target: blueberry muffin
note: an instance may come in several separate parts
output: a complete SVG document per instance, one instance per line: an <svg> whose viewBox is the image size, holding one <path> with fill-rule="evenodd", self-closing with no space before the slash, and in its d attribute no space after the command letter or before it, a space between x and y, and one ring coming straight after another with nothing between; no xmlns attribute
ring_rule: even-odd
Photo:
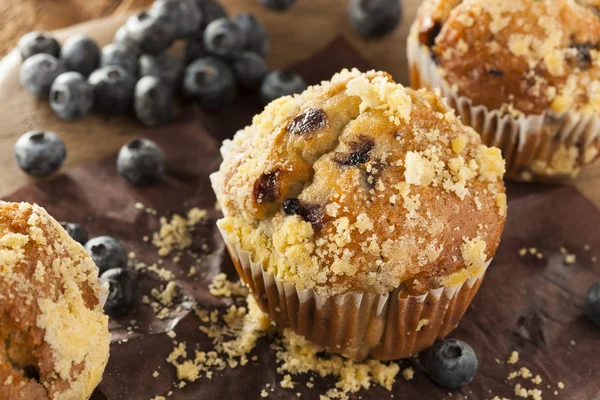
<svg viewBox="0 0 600 400"><path fill-rule="evenodd" d="M486 0L424 0L408 39L408 53L413 87L439 88L467 124L473 127L480 133L485 144L500 147L507 164L507 176L521 180L541 179L559 180L576 176L580 169L597 158L600 146L600 17L595 13L597 2L589 0L520 0L508 1Z"/></svg>
<svg viewBox="0 0 600 400"><path fill-rule="evenodd" d="M500 240L506 216L506 198L502 181L505 165L498 149L485 147L472 129L464 126L445 102L430 91L404 88L384 72L342 71L327 82L308 88L303 94L276 99L244 129L223 144L221 169L211 177L224 217L217 222L242 280L250 287L260 306L280 325L289 326L324 347L359 360L369 355L382 359L404 358L432 344L436 337L443 336L455 327L475 293ZM403 314L409 316L405 325L396 322Z"/></svg>
<svg viewBox="0 0 600 400"><path fill-rule="evenodd" d="M108 319L103 313L101 302L107 291L99 285L97 268L82 246L69 237L66 231L41 207L24 203L0 203L0 399L22 400L59 400L88 399L100 380L108 359L110 339L108 328Z"/></svg>

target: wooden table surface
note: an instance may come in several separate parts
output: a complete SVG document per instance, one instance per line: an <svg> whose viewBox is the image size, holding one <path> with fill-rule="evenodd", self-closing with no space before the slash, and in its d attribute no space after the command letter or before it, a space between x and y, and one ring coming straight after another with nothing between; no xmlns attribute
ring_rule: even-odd
<svg viewBox="0 0 600 400"><path fill-rule="evenodd" d="M348 0L300 0L286 13L278 13L265 9L254 0L221 0L231 14L243 11L254 13L267 27L271 38L271 48L268 58L269 65L274 68L290 65L311 55L338 36L343 35L368 60L380 69L388 71L401 83L408 84L407 66L405 52L406 36L421 0L404 0L404 16L402 24L391 34L379 40L364 40L354 33L349 24L346 9ZM131 116L107 119L90 114L78 122L64 122L55 118L46 101L38 101L21 88L18 81L18 70L21 63L20 56L12 50L0 62L0 160L0 196L7 195L31 180L16 165L12 156L12 147L17 138L25 132L34 129L54 130L64 138L68 151L68 158L64 168L70 169L89 161L101 158L115 151L132 137L146 129ZM0 31L5 38L9 28L14 30L14 41L27 30L38 29L50 29L72 21L108 14L112 15L56 31L57 38L62 41L75 31L85 31L103 45L110 42L116 30L134 9L147 6L151 0L98 0L91 2L80 0L36 1L9 2L5 0L0 5L0 13L8 23ZM589 198L600 206L600 166L596 165L584 172L574 184ZM33 13L33 17L26 19L27 23L23 23L22 13Z"/></svg>

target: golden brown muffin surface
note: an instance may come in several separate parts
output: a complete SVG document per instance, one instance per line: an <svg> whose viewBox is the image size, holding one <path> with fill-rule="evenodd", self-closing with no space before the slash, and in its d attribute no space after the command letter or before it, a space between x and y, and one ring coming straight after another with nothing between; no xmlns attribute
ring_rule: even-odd
<svg viewBox="0 0 600 400"><path fill-rule="evenodd" d="M110 335L107 327L108 319L104 314L99 300L103 290L99 284L97 268L81 245L71 239L64 229L41 207L24 203L0 203L0 399L57 400L87 399L99 382L108 358Z"/></svg>
<svg viewBox="0 0 600 400"><path fill-rule="evenodd" d="M497 248L505 220L506 202L502 180L504 164L498 149L484 147L473 129L463 126L451 110L432 92L411 90L397 84L385 73L371 71L365 74L355 70L338 73L330 81L308 89L303 94L276 100L255 118L252 125L237 133L232 141L226 141L222 149L224 160L219 172L213 178L213 184L225 216L218 225L244 249L250 251L281 279L302 289L311 288L324 295L361 291L385 293L402 284L412 293L420 293L434 287L461 281L480 272Z"/></svg>
<svg viewBox="0 0 600 400"><path fill-rule="evenodd" d="M498 109L516 115L540 114L549 109L560 112L570 109L586 112L600 112L600 18L595 12L594 1L583 0L578 3L572 0L425 0L420 10L412 32L422 44L430 48L443 76L457 94L471 99L475 105L484 105L491 109Z"/></svg>

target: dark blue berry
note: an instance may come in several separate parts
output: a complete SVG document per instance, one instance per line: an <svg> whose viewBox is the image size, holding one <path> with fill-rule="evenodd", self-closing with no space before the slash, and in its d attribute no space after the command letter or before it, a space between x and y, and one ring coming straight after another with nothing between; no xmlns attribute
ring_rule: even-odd
<svg viewBox="0 0 600 400"><path fill-rule="evenodd" d="M127 314L132 311L136 303L138 294L138 287L137 278L134 272L124 268L109 269L100 276L101 282L109 282L109 293L104 306L104 310L111 316L121 316Z"/></svg>
<svg viewBox="0 0 600 400"><path fill-rule="evenodd" d="M186 42L184 50L184 56L185 64L187 65L196 60L203 57L207 56L207 53L204 47L204 41L202 37L198 37L200 38L188 39Z"/></svg>
<svg viewBox="0 0 600 400"><path fill-rule="evenodd" d="M232 62L232 66L237 82L243 87L249 89L255 89L259 87L264 77L268 73L268 68L264 59L257 54L249 52L243 52Z"/></svg>
<svg viewBox="0 0 600 400"><path fill-rule="evenodd" d="M138 66L138 57L126 44L120 43L112 43L105 46L102 50L100 67L115 65L119 66L133 74L137 74Z"/></svg>
<svg viewBox="0 0 600 400"><path fill-rule="evenodd" d="M197 60L188 66L184 74L183 85L184 95L197 99L201 106L207 109L219 109L229 104L233 101L236 92L234 74L226 63L217 58L211 57L205 57Z"/></svg>
<svg viewBox="0 0 600 400"><path fill-rule="evenodd" d="M147 185L158 179L164 170L164 157L161 149L152 140L136 138L123 146L120 150L117 159L117 167L119 174L135 185Z"/></svg>
<svg viewBox="0 0 600 400"><path fill-rule="evenodd" d="M114 36L113 42L126 46L132 54L139 58L142 52L141 50L131 37L131 36L125 25L122 25L116 32Z"/></svg>
<svg viewBox="0 0 600 400"><path fill-rule="evenodd" d="M59 57L60 51L60 45L57 40L52 37L49 33L37 31L28 33L21 37L17 45L19 51L23 60L25 60L34 55L42 53L49 54L57 58Z"/></svg>
<svg viewBox="0 0 600 400"><path fill-rule="evenodd" d="M269 40L266 28L256 17L248 13L239 13L232 18L241 30L244 37L245 48L244 49L250 52L256 53L264 57L268 53L269 45Z"/></svg>
<svg viewBox="0 0 600 400"><path fill-rule="evenodd" d="M301 76L295 72L291 71L275 70L274 71L267 73L261 85L260 92L261 101L265 104L269 103L274 100L283 96L299 93L305 90L307 86Z"/></svg>
<svg viewBox="0 0 600 400"><path fill-rule="evenodd" d="M41 99L48 98L50 89L53 82L56 78L65 71L64 65L57 59L53 56L48 54L40 53L30 57L24 61L20 68L20 74L19 76L21 85L29 92Z"/></svg>
<svg viewBox="0 0 600 400"><path fill-rule="evenodd" d="M94 40L87 36L82 34L77 34L68 38L64 43L61 50L60 57L68 71L76 71L87 77L91 73L98 68L100 61L100 49Z"/></svg>
<svg viewBox="0 0 600 400"><path fill-rule="evenodd" d="M125 27L129 38L137 48L139 48L143 53L156 55L164 52L175 40L177 31L177 27L172 19L168 16L164 14L155 15L145 11L134 15L127 20Z"/></svg>
<svg viewBox="0 0 600 400"><path fill-rule="evenodd" d="M291 7L296 1L297 0L258 0L260 4L270 9L277 11L284 11Z"/></svg>
<svg viewBox="0 0 600 400"><path fill-rule="evenodd" d="M101 68L93 72L88 79L93 88L94 94L94 110L100 113L111 115L117 115L125 113L131 109L133 98L134 89L136 82L136 77L126 70L118 66L113 65Z"/></svg>
<svg viewBox="0 0 600 400"><path fill-rule="evenodd" d="M158 78L173 90L177 89L179 87L184 67L183 62L180 58L168 53L164 53L158 56L142 55L139 60L139 72L140 76L153 76Z"/></svg>
<svg viewBox="0 0 600 400"><path fill-rule="evenodd" d="M600 281L594 284L589 290L586 296L585 301L584 312L587 317L600 328Z"/></svg>
<svg viewBox="0 0 600 400"><path fill-rule="evenodd" d="M454 339L446 339L435 343L433 347L426 352L425 367L428 374L435 383L443 387L451 389L457 389L471 382L474 378L477 372L478 366L478 359L473 349L467 343Z"/></svg>
<svg viewBox="0 0 600 400"><path fill-rule="evenodd" d="M155 76L144 76L136 84L134 96L134 111L139 121L148 126L153 126L167 122L172 118L173 106L173 100L172 91L170 87Z"/></svg>
<svg viewBox="0 0 600 400"><path fill-rule="evenodd" d="M91 85L84 76L79 73L74 71L70 71L59 75L54 81L51 87L50 94L50 105L59 118L66 120L75 120L80 118L86 114L93 106L93 89Z"/></svg>
<svg viewBox="0 0 600 400"><path fill-rule="evenodd" d="M14 145L14 156L18 164L26 173L35 177L45 177L50 175L59 169L65 161L67 152L65 145L61 138L55 133L48 131L31 131L21 136Z"/></svg>
<svg viewBox="0 0 600 400"><path fill-rule="evenodd" d="M400 0L351 0L349 4L348 11L350 22L355 31L365 37L374 37L381 36L393 30L399 23L402 17L402 9Z"/></svg>
<svg viewBox="0 0 600 400"><path fill-rule="evenodd" d="M210 23L207 27L203 35L205 49L210 53L223 58L231 59L240 53L245 48L244 35L240 28L233 20L226 18L221 18Z"/></svg>
<svg viewBox="0 0 600 400"><path fill-rule="evenodd" d="M83 245L87 244L88 238L88 234L81 224L74 223L68 222L60 222L60 224L66 231L72 239Z"/></svg>
<svg viewBox="0 0 600 400"><path fill-rule="evenodd" d="M228 16L227 12L223 6L217 1L211 0L195 0L196 3L202 14L202 21L200 29L202 31L213 21L221 18L225 18Z"/></svg>
<svg viewBox="0 0 600 400"><path fill-rule="evenodd" d="M113 237L107 236L101 236L90 239L84 246L90 256L98 268L100 276L106 271L117 268L124 268L127 263L127 254L125 249L121 243Z"/></svg>
<svg viewBox="0 0 600 400"><path fill-rule="evenodd" d="M186 38L196 34L200 29L202 21L202 13L198 6L194 0L157 0L152 4L151 13L155 15L165 15L171 18L177 29L177 33L176 34L178 38Z"/></svg>
<svg viewBox="0 0 600 400"><path fill-rule="evenodd" d="M294 198L288 198L290 199L286 199L283 203L283 207L284 211L287 215L295 215L300 213L301 207L299 200Z"/></svg>

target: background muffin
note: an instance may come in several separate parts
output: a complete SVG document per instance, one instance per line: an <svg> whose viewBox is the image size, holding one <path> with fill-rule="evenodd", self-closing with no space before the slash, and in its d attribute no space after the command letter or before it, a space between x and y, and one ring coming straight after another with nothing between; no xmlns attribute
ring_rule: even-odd
<svg viewBox="0 0 600 400"><path fill-rule="evenodd" d="M536 177L564 178L576 175L580 167L595 160L600 146L600 64L598 53L600 46L600 19L591 8L568 0L519 0L507 2L492 0L426 0L421 7L408 39L408 50L411 69L411 81L414 87L439 87L467 124L473 126L482 136L484 143L500 147L507 162L507 175L527 180Z"/></svg>
<svg viewBox="0 0 600 400"><path fill-rule="evenodd" d="M402 308L398 304L409 298L423 301L434 291L475 279L466 286L465 300L472 298L482 276L498 245L506 214L506 199L502 182L504 166L499 150L483 146L473 130L462 125L451 110L432 92L407 89L396 83L385 73L371 71L365 74L352 70L336 74L331 81L310 88L302 94L274 101L231 141L225 141L222 150L224 160L219 172L211 178L225 217L218 223L241 276L252 289L260 305L278 323L295 328L319 344L355 358L363 358L369 353L380 358L403 358L431 343L409 346L401 339L406 332L395 331L397 345L385 349L383 337L393 328L388 310ZM335 323L363 327L335 338L329 333L324 314L331 312L323 303L338 301L350 293L357 301L347 303L347 312L336 311ZM444 325L444 312L422 333L432 342L438 334L444 335L455 326L467 305ZM420 320L418 311L411 310L416 320L407 330L415 331Z"/></svg>
<svg viewBox="0 0 600 400"><path fill-rule="evenodd" d="M108 318L103 313L100 298L105 294L98 281L98 270L81 245L70 238L64 229L41 207L24 203L0 203L0 383L0 399L87 399L100 381L108 359L110 336L107 326Z"/></svg>

